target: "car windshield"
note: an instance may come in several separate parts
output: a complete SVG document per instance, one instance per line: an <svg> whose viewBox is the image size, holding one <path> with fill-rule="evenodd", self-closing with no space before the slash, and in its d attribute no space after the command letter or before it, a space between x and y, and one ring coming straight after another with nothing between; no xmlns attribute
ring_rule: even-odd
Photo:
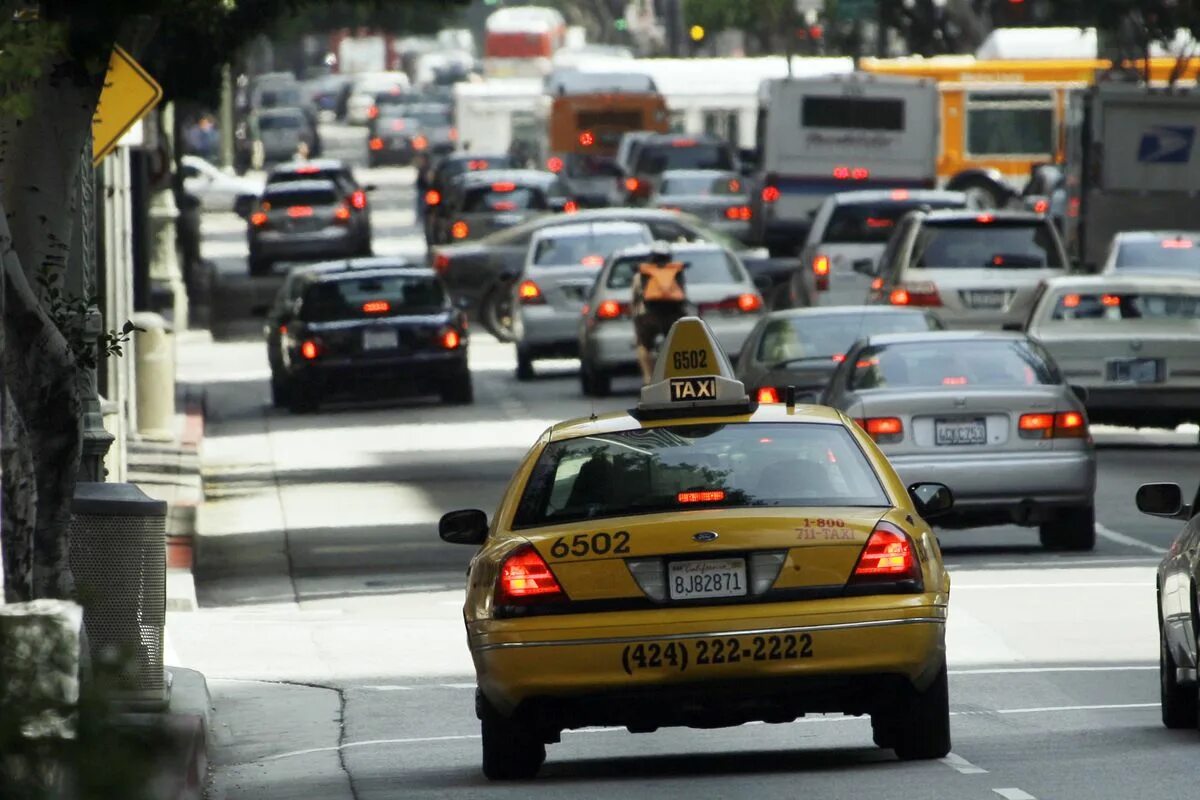
<svg viewBox="0 0 1200 800"><path fill-rule="evenodd" d="M434 277L420 275L374 275L321 281L309 286L302 296L300 317L307 322L323 322L402 315L437 313L444 309L446 300L442 287Z"/></svg>
<svg viewBox="0 0 1200 800"><path fill-rule="evenodd" d="M730 150L727 146L715 143L703 143L690 140L676 140L671 144L644 143L638 150L634 172L639 173L656 175L668 170L677 169L697 169L730 170L734 167Z"/></svg>
<svg viewBox="0 0 1200 800"><path fill-rule="evenodd" d="M735 176L722 176L701 175L697 176L675 176L665 177L660 188L660 195L696 196L735 196L745 194L747 190L742 180Z"/></svg>
<svg viewBox="0 0 1200 800"><path fill-rule="evenodd" d="M1144 269L1167 268L1174 272L1189 273L1200 273L1200 243L1184 238L1171 238L1160 241L1138 242L1124 242L1119 245L1114 266L1118 269Z"/></svg>
<svg viewBox="0 0 1200 800"><path fill-rule="evenodd" d="M545 193L535 187L523 187L498 183L489 186L468 190L465 194L462 210L467 213L500 212L526 210L542 210L547 208Z"/></svg>
<svg viewBox="0 0 1200 800"><path fill-rule="evenodd" d="M720 284L736 283L741 280L740 272L731 258L724 251L696 251L676 254L672 257L684 262L683 285ZM617 261L609 274L606 286L613 289L627 289L632 287L633 279L645 257L628 257Z"/></svg>
<svg viewBox="0 0 1200 800"><path fill-rule="evenodd" d="M866 348L858 354L851 380L851 388L859 390L956 386L1028 386L1054 384L1062 382L1055 369L1039 347L1026 340L939 340L883 345Z"/></svg>
<svg viewBox="0 0 1200 800"><path fill-rule="evenodd" d="M914 248L913 266L924 268L993 268L1008 269L1031 268L1063 268L1063 264L1048 223L1038 222L994 220L990 222L970 220L947 222L926 222L921 230Z"/></svg>
<svg viewBox="0 0 1200 800"><path fill-rule="evenodd" d="M1181 293L1159 293L1115 290L1111 292L1068 292L1060 295L1054 305L1050 317L1053 321L1088 321L1111 322L1126 320L1200 320L1200 296Z"/></svg>
<svg viewBox="0 0 1200 800"><path fill-rule="evenodd" d="M611 252L637 245L648 240L644 229L613 232L602 232L585 235L553 236L541 239L537 242L533 262L537 265L583 265L600 267Z"/></svg>
<svg viewBox="0 0 1200 800"><path fill-rule="evenodd" d="M264 196L264 200L274 209L282 209L294 206L329 206L338 202L337 193L332 189L316 189L290 190L271 192Z"/></svg>
<svg viewBox="0 0 1200 800"><path fill-rule="evenodd" d="M684 425L615 432L550 443L541 453L525 487L514 520L514 527L525 528L582 520L661 512L676 512L702 497L706 507L854 507L885 507L890 504L872 467L848 431L840 425L805 423L750 423L744 424Z"/></svg>
<svg viewBox="0 0 1200 800"><path fill-rule="evenodd" d="M930 330L936 327L932 318L922 313L844 313L790 318L782 317L766 322L756 355L760 362L768 364L784 364L789 362L807 360L839 360L858 339L876 335Z"/></svg>
<svg viewBox="0 0 1200 800"><path fill-rule="evenodd" d="M906 202L885 201L876 203L856 203L836 206L818 242L828 244L883 244L887 242L901 217L918 207L941 209L963 208L963 204L950 201L924 202Z"/></svg>

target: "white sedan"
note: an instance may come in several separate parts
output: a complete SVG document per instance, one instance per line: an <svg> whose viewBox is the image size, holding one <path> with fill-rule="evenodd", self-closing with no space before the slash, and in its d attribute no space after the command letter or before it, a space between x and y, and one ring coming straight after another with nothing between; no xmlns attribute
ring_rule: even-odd
<svg viewBox="0 0 1200 800"><path fill-rule="evenodd" d="M1200 421L1200 279L1141 274L1065 277L1046 284L1030 316L1027 333L1041 342L1060 366L1068 383L1086 388L1087 411L1093 422L1142 427L1172 428L1183 422Z"/></svg>
<svg viewBox="0 0 1200 800"><path fill-rule="evenodd" d="M264 182L260 179L240 176L224 171L202 158L194 155L184 155L181 159L184 191L200 200L203 209L217 211L236 211L239 199L246 198L242 203L250 203L262 194Z"/></svg>

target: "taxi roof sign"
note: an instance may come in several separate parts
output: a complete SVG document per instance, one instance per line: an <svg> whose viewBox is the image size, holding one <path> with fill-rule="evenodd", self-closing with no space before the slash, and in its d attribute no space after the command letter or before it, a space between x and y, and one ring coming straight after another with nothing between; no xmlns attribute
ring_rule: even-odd
<svg viewBox="0 0 1200 800"><path fill-rule="evenodd" d="M735 378L733 368L709 327L699 317L684 317L673 324L660 351L651 382L642 389L637 410L642 417L648 412L654 415L686 416L691 412L706 414L743 414L753 409L743 383Z"/></svg>

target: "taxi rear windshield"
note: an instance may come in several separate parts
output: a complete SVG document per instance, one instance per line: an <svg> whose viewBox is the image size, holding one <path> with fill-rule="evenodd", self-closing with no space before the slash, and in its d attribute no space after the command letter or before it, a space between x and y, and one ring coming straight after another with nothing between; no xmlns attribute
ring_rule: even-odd
<svg viewBox="0 0 1200 800"><path fill-rule="evenodd" d="M688 285L719 284L737 283L743 279L740 270L728 255L722 251L701 251L677 254L676 258L684 263L683 282ZM622 259L614 265L608 277L607 287L613 289L628 289L632 287L633 279L644 258L636 257Z"/></svg>
<svg viewBox="0 0 1200 800"><path fill-rule="evenodd" d="M591 519L702 508L755 507L885 507L890 505L874 470L850 434L842 426L810 423L750 423L670 426L600 434L550 443L542 452L524 490L514 521L514 527L525 528Z"/></svg>
<svg viewBox="0 0 1200 800"><path fill-rule="evenodd" d="M541 190L530 187L517 187L510 190L497 190L489 187L466 191L462 211L469 213L498 212L530 210L543 210L547 208L546 198Z"/></svg>
<svg viewBox="0 0 1200 800"><path fill-rule="evenodd" d="M421 275L383 275L358 277L324 281L311 285L302 296L300 318L307 322L327 322L412 314L434 314L442 312L446 305L446 296L440 284L435 278Z"/></svg>
<svg viewBox="0 0 1200 800"><path fill-rule="evenodd" d="M1068 293L1059 297L1054 307L1051 317L1053 321L1099 321L1200 319L1200 297L1196 295L1114 291L1110 293Z"/></svg>
<svg viewBox="0 0 1200 800"><path fill-rule="evenodd" d="M914 248L913 266L920 268L987 268L1000 269L1043 268L1064 268L1048 222L956 220L952 221L927 222L923 227Z"/></svg>
<svg viewBox="0 0 1200 800"><path fill-rule="evenodd" d="M1038 344L1025 340L957 341L936 341L882 345L864 349L858 354L851 381L851 388L859 390L880 389L944 387L997 386L1012 387L1057 384L1061 379L1048 357Z"/></svg>
<svg viewBox="0 0 1200 800"><path fill-rule="evenodd" d="M1162 241L1123 243L1118 249L1115 266L1118 270L1167 268L1179 273L1200 273L1200 244L1188 239L1167 239Z"/></svg>

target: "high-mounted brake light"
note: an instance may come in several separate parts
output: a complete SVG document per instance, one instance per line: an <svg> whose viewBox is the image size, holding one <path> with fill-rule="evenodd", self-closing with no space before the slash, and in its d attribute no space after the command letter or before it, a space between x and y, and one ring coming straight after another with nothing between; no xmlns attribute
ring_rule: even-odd
<svg viewBox="0 0 1200 800"><path fill-rule="evenodd" d="M691 147L696 145L696 140L688 138L677 138L672 140L671 145L673 147Z"/></svg>
<svg viewBox="0 0 1200 800"><path fill-rule="evenodd" d="M760 403L780 403L779 393L775 387L760 387L757 393L757 401Z"/></svg>
<svg viewBox="0 0 1200 800"><path fill-rule="evenodd" d="M1193 241L1185 239L1175 239L1173 240L1163 240L1161 243L1161 247L1167 249L1191 249L1194 245Z"/></svg>
<svg viewBox="0 0 1200 800"><path fill-rule="evenodd" d="M623 304L614 300L604 300L596 307L596 316L598 319L607 320L617 319L623 316L627 311L627 307Z"/></svg>
<svg viewBox="0 0 1200 800"><path fill-rule="evenodd" d="M564 167L564 163L562 158L553 155L552 157L548 158L546 164L549 171L553 173L560 173Z"/></svg>
<svg viewBox="0 0 1200 800"><path fill-rule="evenodd" d="M992 214L980 214L975 217L977 223L978 222L984 224L991 223L995 221L995 216Z"/></svg>
<svg viewBox="0 0 1200 800"><path fill-rule="evenodd" d="M289 217L294 218L301 218L313 216L313 208L310 206L290 206L287 211Z"/></svg>
<svg viewBox="0 0 1200 800"><path fill-rule="evenodd" d="M300 349L300 353L303 358L307 360L314 360L320 355L320 348L316 341L312 340L306 340L301 343Z"/></svg>
<svg viewBox="0 0 1200 800"><path fill-rule="evenodd" d="M405 130L406 126L406 122L401 119L397 119L391 121L391 129L396 132Z"/></svg>
<svg viewBox="0 0 1200 800"><path fill-rule="evenodd" d="M968 384L968 378L964 376L948 376L942 378L941 385L956 386Z"/></svg>
<svg viewBox="0 0 1200 800"><path fill-rule="evenodd" d="M441 193L435 189L430 189L425 194L424 199L427 206L436 206L440 204L441 200Z"/></svg>
<svg viewBox="0 0 1200 800"><path fill-rule="evenodd" d="M512 182L496 182L491 185L491 191L498 193L507 193L515 191L516 187L516 184Z"/></svg>
<svg viewBox="0 0 1200 800"><path fill-rule="evenodd" d="M550 600L567 600L566 595L546 562L532 545L526 544L517 548L503 562L496 585L495 602L496 606L503 606Z"/></svg>
<svg viewBox="0 0 1200 800"><path fill-rule="evenodd" d="M370 150L375 151L379 151L383 149L384 145L382 138L378 137L374 137L369 140L368 146Z"/></svg>
<svg viewBox="0 0 1200 800"><path fill-rule="evenodd" d="M894 226L894 220L887 218L882 218L868 217L866 220L866 224L868 228L875 229L890 228Z"/></svg>
<svg viewBox="0 0 1200 800"><path fill-rule="evenodd" d="M485 159L473 159L468 161L467 165L469 170L472 171L485 170L489 168L489 161ZM561 159L560 161L560 169L561 167Z"/></svg>
<svg viewBox="0 0 1200 800"><path fill-rule="evenodd" d="M876 443L893 443L901 441L903 437L903 424L899 418L890 417L860 419L859 424Z"/></svg>
<svg viewBox="0 0 1200 800"><path fill-rule="evenodd" d="M295 168L294 171L297 174L315 174L319 172L320 168L314 165L302 165Z"/></svg>
<svg viewBox="0 0 1200 800"><path fill-rule="evenodd" d="M584 131L579 134L578 139L580 145L584 147L590 147L595 144L595 135L590 131Z"/></svg>
<svg viewBox="0 0 1200 800"><path fill-rule="evenodd" d="M582 258L580 263L584 266L598 267L603 265L604 261L604 257L599 255L587 255Z"/></svg>
<svg viewBox="0 0 1200 800"><path fill-rule="evenodd" d="M457 239L465 239L469 234L470 230L469 226L465 221L459 220L452 224L450 231L452 238Z"/></svg>
<svg viewBox="0 0 1200 800"><path fill-rule="evenodd" d="M365 191L361 190L355 190L350 197L350 205L355 209L361 210L367 207L367 196Z"/></svg>
<svg viewBox="0 0 1200 800"><path fill-rule="evenodd" d="M891 199L896 200L906 200L910 198L910 192L906 189L895 189L890 194Z"/></svg>
<svg viewBox="0 0 1200 800"><path fill-rule="evenodd" d="M922 588L922 574L912 540L899 528L884 519L877 523L864 548L849 582L852 585L911 582L914 592Z"/></svg>
<svg viewBox="0 0 1200 800"><path fill-rule="evenodd" d="M385 300L368 301L362 304L361 308L364 313L373 314L380 314L390 312L390 303Z"/></svg>
<svg viewBox="0 0 1200 800"><path fill-rule="evenodd" d="M723 490L706 490L702 491L693 491L681 492L677 494L677 501L682 504L721 502L725 499L727 493Z"/></svg>
<svg viewBox="0 0 1200 800"><path fill-rule="evenodd" d="M518 286L517 293L518 299L525 304L540 304L546 302L540 288L533 280L525 280Z"/></svg>

